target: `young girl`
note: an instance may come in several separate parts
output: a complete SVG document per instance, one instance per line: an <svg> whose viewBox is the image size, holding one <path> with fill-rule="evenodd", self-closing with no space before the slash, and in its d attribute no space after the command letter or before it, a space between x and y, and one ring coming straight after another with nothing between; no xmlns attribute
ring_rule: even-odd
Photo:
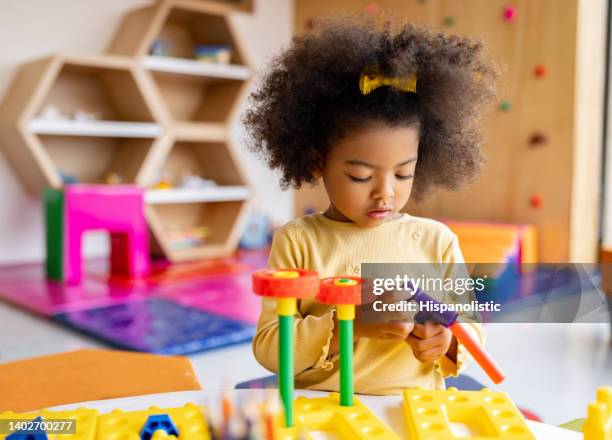
<svg viewBox="0 0 612 440"><path fill-rule="evenodd" d="M398 263L462 263L463 258L455 235L443 223L399 212L411 196L421 200L434 186L455 190L478 174L482 164L481 139L475 120L494 96L495 70L485 62L480 43L405 25L396 33L371 21L345 17L320 23L313 32L294 38L291 46L273 60L259 90L252 95L252 106L243 120L253 140L252 149L264 154L271 168L281 170L283 187L297 187L321 178L331 202L325 212L302 217L283 226L275 233L268 266L275 268L299 268L317 271L321 277L360 275L360 263L375 262ZM355 321L354 392L368 394L400 393L403 388L418 386L431 389L444 389L444 377L459 374L466 353L447 328L437 324L386 323L370 324L359 320ZM339 390L337 324L331 307L306 299L298 305L295 363L296 387L323 390ZM274 301L263 299L263 308L254 342L256 360L271 371L277 371L278 327ZM481 327L472 325L475 335L484 343Z"/></svg>

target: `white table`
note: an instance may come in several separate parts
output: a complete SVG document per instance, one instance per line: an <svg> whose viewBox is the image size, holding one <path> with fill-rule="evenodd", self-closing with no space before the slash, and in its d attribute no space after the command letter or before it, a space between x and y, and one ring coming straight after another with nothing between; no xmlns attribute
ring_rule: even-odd
<svg viewBox="0 0 612 440"><path fill-rule="evenodd" d="M218 405L221 390L208 390L206 391L194 391L165 393L88 402L58 406L52 409L74 409L78 407L84 407L96 409L103 413L119 408L126 411L144 410L153 405L163 408L178 407L190 402L200 405ZM405 430L402 409L402 398L398 396L358 396L359 399L402 438L408 438ZM538 440L548 439L553 440L577 440L583 438L581 434L553 426L531 421L527 421L528 426ZM327 395L328 393L312 391L296 390L296 396L318 397ZM233 390L234 395L237 399L241 395L245 396L254 390Z"/></svg>

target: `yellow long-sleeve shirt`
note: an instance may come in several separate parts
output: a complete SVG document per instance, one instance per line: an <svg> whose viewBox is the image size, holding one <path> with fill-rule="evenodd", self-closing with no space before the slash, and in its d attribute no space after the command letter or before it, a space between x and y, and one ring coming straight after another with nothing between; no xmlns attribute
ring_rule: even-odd
<svg viewBox="0 0 612 440"><path fill-rule="evenodd" d="M456 236L444 225L436 221L404 214L375 228L361 228L351 223L332 220L321 214L313 214L295 220L280 228L274 235L269 262L271 268L298 268L317 271L321 278L335 276L359 276L361 263L373 262L396 263L462 263L463 259ZM398 394L406 387L421 387L429 389L444 389L444 376L457 375L464 366L467 356L460 343L456 363L445 357L434 363L422 363L415 358L411 348L405 341L359 338L354 344L354 391L363 394ZM339 391L339 354L328 355L334 324L332 307L312 300L298 301L295 329L295 370L296 387L319 390ZM262 310L253 344L255 357L266 368L276 373L278 367L278 327L275 300L263 299ZM470 324L470 331L484 344L484 334L480 325Z"/></svg>

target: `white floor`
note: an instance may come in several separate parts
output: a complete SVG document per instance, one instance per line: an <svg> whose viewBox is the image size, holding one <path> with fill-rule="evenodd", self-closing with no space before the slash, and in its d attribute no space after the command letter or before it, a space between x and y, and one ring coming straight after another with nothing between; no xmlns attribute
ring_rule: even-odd
<svg viewBox="0 0 612 440"><path fill-rule="evenodd" d="M608 324L496 324L487 326L488 350L504 369L508 377L504 384L496 388L507 391L518 405L536 412L547 423L556 425L583 416L589 401L593 400L597 386L612 385L612 346ZM53 323L0 302L0 363L85 347L106 347L96 341ZM270 374L257 363L252 355L250 343L192 356L191 361L204 389L214 389ZM490 382L477 366L471 365L466 372L486 385Z"/></svg>

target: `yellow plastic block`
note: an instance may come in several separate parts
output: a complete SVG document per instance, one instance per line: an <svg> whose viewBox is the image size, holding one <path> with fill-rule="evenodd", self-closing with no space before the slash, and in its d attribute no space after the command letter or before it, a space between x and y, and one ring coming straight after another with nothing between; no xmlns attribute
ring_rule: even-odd
<svg viewBox="0 0 612 440"><path fill-rule="evenodd" d="M312 439L308 431L330 431L343 439L355 439L400 440L398 436L356 398L352 407L339 406L339 393L333 393L326 397L316 398L299 397L295 400L294 411L296 424L295 428L278 428L275 438L279 440ZM279 419L279 426L283 421Z"/></svg>
<svg viewBox="0 0 612 440"><path fill-rule="evenodd" d="M459 391L454 387L447 390L432 390L412 389L404 391L404 413L410 438L416 440L446 440L460 438L476 440L495 439L536 440L525 423L523 417L507 394L502 392L493 392L487 389L480 391ZM468 429L467 438L464 431L460 433L454 432L452 423L456 429Z"/></svg>
<svg viewBox="0 0 612 440"><path fill-rule="evenodd" d="M47 434L49 440L96 440L96 429L98 414L98 410L80 408L72 411L52 411L46 410L30 413L22 413L18 414L11 412L6 412L0 413L0 419L31 420L39 416L45 421L74 419L76 431L74 434ZM9 435L5 434L0 434L0 440L3 440Z"/></svg>
<svg viewBox="0 0 612 440"><path fill-rule="evenodd" d="M115 410L111 413L101 415L98 420L97 439L140 440L140 432L149 415L168 414L179 431L179 438L186 438L192 440L210 440L209 431L204 413L204 409L197 405L190 403L182 407L178 408L167 408L151 407L147 410L143 411L126 412L121 410ZM169 439L173 437L159 437Z"/></svg>
<svg viewBox="0 0 612 440"><path fill-rule="evenodd" d="M587 412L587 417L583 426L584 440L612 440L612 387L600 387L597 391L597 400L589 404Z"/></svg>

